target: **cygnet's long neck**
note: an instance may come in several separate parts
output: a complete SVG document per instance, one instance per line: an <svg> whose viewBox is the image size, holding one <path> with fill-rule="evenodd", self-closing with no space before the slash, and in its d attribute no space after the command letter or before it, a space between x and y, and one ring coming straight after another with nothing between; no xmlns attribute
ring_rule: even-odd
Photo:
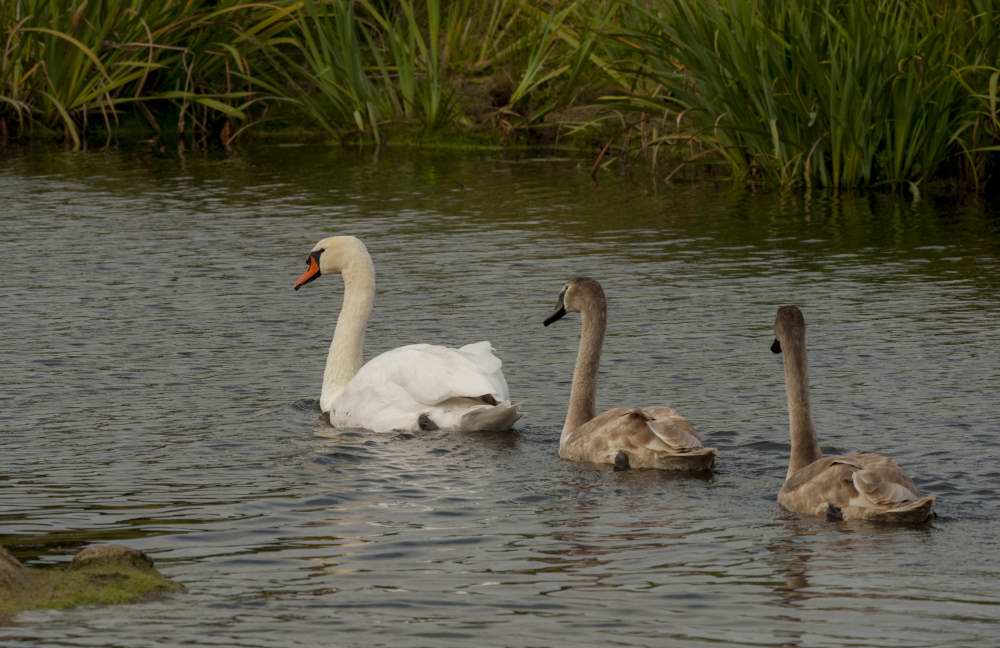
<svg viewBox="0 0 1000 648"><path fill-rule="evenodd" d="M594 418L595 414L597 376L606 328L606 306L603 295L594 295L586 301L581 311L582 321L580 343L573 379L568 410L560 441L562 445L582 425Z"/></svg>
<svg viewBox="0 0 1000 648"><path fill-rule="evenodd" d="M821 458L822 454L817 441L810 410L807 359L805 344L805 330L801 329L781 342L784 366L786 393L789 413L790 449L789 467L786 476L786 480L798 470Z"/></svg>
<svg viewBox="0 0 1000 648"><path fill-rule="evenodd" d="M333 401L339 395L362 366L364 340L367 321L371 313L375 291L375 273L371 258L365 250L359 250L346 259L341 272L344 283L344 295L341 309L327 358L320 401L321 409L325 412L330 410Z"/></svg>

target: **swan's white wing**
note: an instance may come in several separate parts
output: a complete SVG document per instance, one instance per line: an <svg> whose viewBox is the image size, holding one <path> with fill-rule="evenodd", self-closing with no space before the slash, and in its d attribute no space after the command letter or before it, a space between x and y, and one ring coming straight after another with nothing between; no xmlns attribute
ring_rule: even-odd
<svg viewBox="0 0 1000 648"><path fill-rule="evenodd" d="M509 400L509 391L501 369L501 362L492 352L492 346L487 342L480 342L457 349L425 344L408 345L385 352L372 359L361 368L340 395L335 398L331 408L331 422L335 425L358 425L375 430L413 429L421 415L433 407L454 399L490 396L499 404ZM453 413L458 419L472 404L467 402ZM481 407L486 403L477 402L474 406Z"/></svg>
<svg viewBox="0 0 1000 648"><path fill-rule="evenodd" d="M472 361L483 373L489 374L493 374L501 370L502 363L500 359L494 355L494 350L490 341L481 341L466 345L458 349L458 353L462 354ZM452 349L446 349L448 352Z"/></svg>
<svg viewBox="0 0 1000 648"><path fill-rule="evenodd" d="M390 383L377 384L352 382L333 402L329 413L331 424L335 427L361 427L380 432L395 430L414 430L418 424L419 413L424 407L411 399L407 393L397 385Z"/></svg>
<svg viewBox="0 0 1000 648"><path fill-rule="evenodd" d="M388 351L374 358L361 369L352 382L392 383L405 391L415 402L425 405L434 405L453 398L464 397L476 398L490 394L498 403L509 399L508 389L501 370L501 362L492 352L492 348L488 342L482 342L456 349L440 346L423 344L409 345Z"/></svg>

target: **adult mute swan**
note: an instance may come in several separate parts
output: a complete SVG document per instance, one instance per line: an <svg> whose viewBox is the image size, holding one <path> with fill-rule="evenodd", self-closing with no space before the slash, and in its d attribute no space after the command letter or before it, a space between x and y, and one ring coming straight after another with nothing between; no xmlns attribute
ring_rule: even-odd
<svg viewBox="0 0 1000 648"><path fill-rule="evenodd" d="M785 382L790 424L790 455L788 472L778 495L778 503L787 510L801 514L826 516L833 519L860 519L884 522L918 523L928 520L933 514L934 496L921 497L916 487L892 459L881 454L861 453L824 457L817 442L810 410L805 331L806 325L801 311L795 306L783 306L778 309L774 325L775 340L771 347L772 353L783 353Z"/></svg>
<svg viewBox="0 0 1000 648"><path fill-rule="evenodd" d="M613 464L618 468L651 468L669 470L703 472L712 470L717 452L716 448L705 448L693 426L672 407L613 408L595 417L596 386L597 374L606 326L606 301L604 292L598 281L588 278L576 278L566 284L559 296L556 311L543 322L546 327L571 312L581 312L582 331L566 419L561 435L559 453L562 458L575 461Z"/></svg>
<svg viewBox="0 0 1000 648"><path fill-rule="evenodd" d="M510 402L508 387L490 342L477 342L457 349L427 344L413 344L386 351L362 365L364 336L375 295L375 273L371 258L363 242L352 236L335 236L318 241L307 258L307 270L293 282L295 291L323 275L341 273L345 286L343 302L327 358L320 400L321 410L329 415L330 423L336 427L363 427L377 432L434 430L455 431L507 431L520 416L519 408Z"/></svg>

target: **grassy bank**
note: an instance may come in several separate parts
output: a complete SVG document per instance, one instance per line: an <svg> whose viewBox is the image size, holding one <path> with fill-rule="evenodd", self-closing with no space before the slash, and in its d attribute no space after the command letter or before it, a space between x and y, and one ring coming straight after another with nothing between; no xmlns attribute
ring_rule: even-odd
<svg viewBox="0 0 1000 648"><path fill-rule="evenodd" d="M296 129L320 133L333 142L380 144L397 140L436 142L450 138L493 144L573 143L594 150L598 163L617 156L641 156L662 179L689 165L724 164L740 181L796 187L919 186L938 179L980 189L993 177L1000 140L997 93L1000 70L1000 17L991 0L806 0L479 0L276 0L270 3L229 0L101 1L11 0L0 5L0 137L8 140L57 138L74 147L112 140L122 132L145 131L149 137L179 138L190 145L230 145L239 138Z"/></svg>

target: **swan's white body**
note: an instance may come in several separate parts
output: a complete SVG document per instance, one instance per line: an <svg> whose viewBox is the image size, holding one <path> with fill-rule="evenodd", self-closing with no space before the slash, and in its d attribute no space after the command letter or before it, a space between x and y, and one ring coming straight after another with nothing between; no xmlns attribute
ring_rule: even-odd
<svg viewBox="0 0 1000 648"><path fill-rule="evenodd" d="M485 425L491 414L502 414L504 407L510 408L508 387L501 369L501 361L494 355L491 343L484 341L467 345L458 349L426 344L407 345L382 353L365 364L342 391L324 387L320 408L329 413L331 424L337 427L364 427L377 431L421 429L420 420L424 416L424 427L434 426L444 430L463 430L477 418ZM479 417L467 418L471 413L480 413ZM499 415L500 422L509 417ZM491 399L499 405L487 403Z"/></svg>
<svg viewBox="0 0 1000 648"><path fill-rule="evenodd" d="M502 364L489 342L477 342L457 349L427 344L408 345L384 352L361 366L365 328L374 301L375 277L372 261L363 243L355 237L332 237L318 242L309 258L309 269L295 282L296 289L323 274L342 273L345 286L344 300L328 355L320 401L321 410L329 415L330 423L337 427L363 427L377 432L398 431L442 430L449 431L508 430L520 415L518 408L510 402L509 390L501 368Z"/></svg>

